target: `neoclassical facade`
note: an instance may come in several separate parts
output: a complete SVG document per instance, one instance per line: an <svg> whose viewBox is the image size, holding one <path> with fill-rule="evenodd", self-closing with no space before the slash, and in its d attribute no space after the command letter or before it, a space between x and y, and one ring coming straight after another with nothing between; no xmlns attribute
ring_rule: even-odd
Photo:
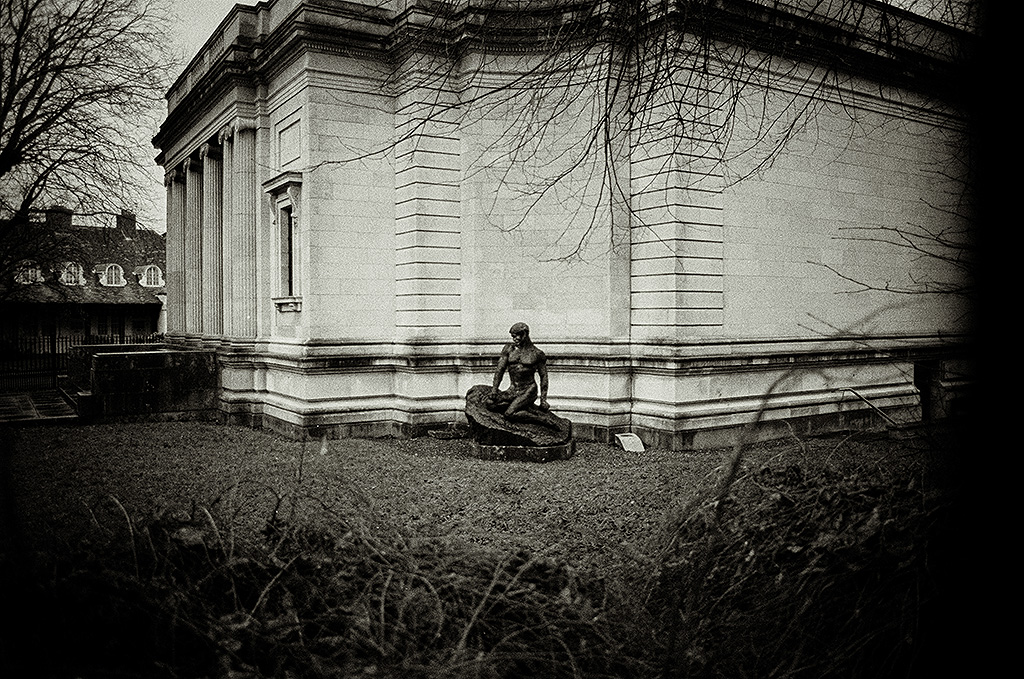
<svg viewBox="0 0 1024 679"><path fill-rule="evenodd" d="M236 5L168 93L168 116L155 140L167 185L167 335L170 341L217 351L225 418L266 427L294 436L403 435L461 418L466 390L489 380L510 325L524 321L549 359L551 408L574 421L581 436L606 441L614 432L635 431L651 446L714 445L741 425L757 422L763 435L857 426L873 419L903 424L943 411L961 381L970 314L962 296L945 292L963 282L942 256L904 245L908 235L969 230L969 216L947 206L963 197L966 124L949 87L964 32L873 2L855 2L858 17L808 15L800 3L724 2L694 25L683 5L622 3L458 3L273 0L253 6Z"/></svg>

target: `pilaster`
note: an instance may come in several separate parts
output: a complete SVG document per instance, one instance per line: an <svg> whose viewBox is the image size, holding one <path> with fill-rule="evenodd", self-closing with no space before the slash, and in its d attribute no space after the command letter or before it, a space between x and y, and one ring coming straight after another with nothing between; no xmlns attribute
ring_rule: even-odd
<svg viewBox="0 0 1024 679"><path fill-rule="evenodd" d="M462 299L461 150L457 103L457 93L415 86L421 75L412 72L406 75L411 85L399 95L396 116L396 238L396 333L399 339L428 338L458 338L461 334Z"/></svg>
<svg viewBox="0 0 1024 679"><path fill-rule="evenodd" d="M630 287L631 335L633 340L670 340L719 332L724 324L724 218L721 111L715 106L718 93L710 90L700 91L692 84L668 83L647 102L642 122L634 132L630 162L631 233L630 238Z"/></svg>

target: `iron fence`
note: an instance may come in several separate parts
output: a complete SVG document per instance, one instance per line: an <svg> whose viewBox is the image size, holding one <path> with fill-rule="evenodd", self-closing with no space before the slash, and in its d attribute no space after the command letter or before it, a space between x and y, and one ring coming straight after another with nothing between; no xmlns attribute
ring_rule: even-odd
<svg viewBox="0 0 1024 679"><path fill-rule="evenodd" d="M40 389L56 388L61 377L67 375L68 359L72 347L84 345L153 343L163 341L160 335L109 335L105 336L91 335L72 336L0 338L0 392L25 391Z"/></svg>

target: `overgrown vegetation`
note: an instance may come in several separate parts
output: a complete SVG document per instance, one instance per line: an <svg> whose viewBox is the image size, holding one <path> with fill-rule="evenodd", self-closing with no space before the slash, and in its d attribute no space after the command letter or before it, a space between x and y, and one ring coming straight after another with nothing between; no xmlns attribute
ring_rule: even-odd
<svg viewBox="0 0 1024 679"><path fill-rule="evenodd" d="M236 539L227 506L163 509L145 518L135 517L112 495L107 502L119 524L98 521L88 540L59 553L30 555L33 564L4 555L5 580L18 586L26 605L14 614L23 622L4 655L29 662L35 676L120 677L654 677L880 677L911 675L923 644L923 615L937 593L932 558L953 497L936 483L929 448L906 447L901 456L866 462L845 456L842 441L828 455L810 454L802 442L746 461L723 495L716 486L669 513L632 566L579 570L535 551L489 549L392 525L366 502L311 524L300 518L310 512L334 512L300 491L282 494L256 544Z"/></svg>

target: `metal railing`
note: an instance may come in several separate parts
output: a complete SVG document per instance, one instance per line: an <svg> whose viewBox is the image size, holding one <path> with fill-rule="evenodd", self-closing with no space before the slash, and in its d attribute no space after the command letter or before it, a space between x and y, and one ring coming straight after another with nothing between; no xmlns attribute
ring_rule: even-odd
<svg viewBox="0 0 1024 679"><path fill-rule="evenodd" d="M72 347L84 345L156 343L162 341L162 335L76 335L68 336L0 338L0 392L25 391L55 388L61 377L67 374L68 360Z"/></svg>

